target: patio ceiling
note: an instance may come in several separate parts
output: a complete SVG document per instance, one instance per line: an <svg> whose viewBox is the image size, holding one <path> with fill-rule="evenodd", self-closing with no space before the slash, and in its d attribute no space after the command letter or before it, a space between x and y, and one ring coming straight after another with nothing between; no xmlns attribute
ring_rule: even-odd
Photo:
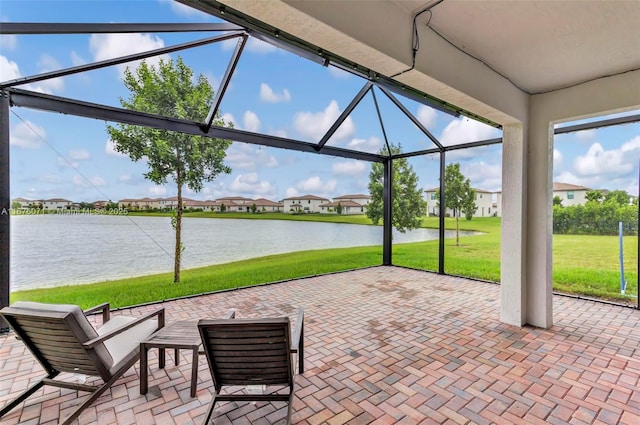
<svg viewBox="0 0 640 425"><path fill-rule="evenodd" d="M484 61L527 93L533 94L556 90L608 75L616 74L640 68L640 4L636 1L481 1L443 1L432 9L432 15L425 13L419 17L420 23L427 25L464 51ZM434 2L415 0L392 1L407 14L413 16Z"/></svg>

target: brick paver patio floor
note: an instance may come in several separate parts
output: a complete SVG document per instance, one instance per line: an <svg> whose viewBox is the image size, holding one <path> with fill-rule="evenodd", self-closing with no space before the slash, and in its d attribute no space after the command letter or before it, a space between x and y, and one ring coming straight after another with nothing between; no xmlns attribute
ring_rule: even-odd
<svg viewBox="0 0 640 425"><path fill-rule="evenodd" d="M169 321L221 317L228 308L235 308L238 317L288 315L294 320L297 307L305 307L306 372L296 378L297 388L294 404L293 424L437 424L640 424L640 312L632 309L555 295L553 329L517 328L499 322L500 291L497 285L394 267L377 267L368 269L322 276L163 303ZM200 356L197 398L189 397L191 359L188 351L181 352L180 366L175 367L169 350L166 370L157 369L157 350L151 350L149 394L139 395L139 363L80 416L79 424L201 424L213 392L205 357ZM40 366L11 333L0 337L0 406L4 405L43 373ZM76 391L48 387L39 391L0 421L4 424L53 424L80 402ZM282 422L286 412L282 404L256 403L226 403L217 408L214 424L269 424ZM146 306L113 313L141 314L158 306Z"/></svg>

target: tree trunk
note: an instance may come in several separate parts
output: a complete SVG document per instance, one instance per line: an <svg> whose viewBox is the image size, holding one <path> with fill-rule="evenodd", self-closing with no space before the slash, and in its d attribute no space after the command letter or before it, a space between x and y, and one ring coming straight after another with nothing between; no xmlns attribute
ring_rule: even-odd
<svg viewBox="0 0 640 425"><path fill-rule="evenodd" d="M456 217L456 246L459 246L459 211L456 211L455 215Z"/></svg>
<svg viewBox="0 0 640 425"><path fill-rule="evenodd" d="M175 228L175 244L174 267L174 283L180 283L181 256L182 252L181 235L181 225L183 209L182 194L182 180L179 168L176 173L177 189L177 203L178 201Z"/></svg>

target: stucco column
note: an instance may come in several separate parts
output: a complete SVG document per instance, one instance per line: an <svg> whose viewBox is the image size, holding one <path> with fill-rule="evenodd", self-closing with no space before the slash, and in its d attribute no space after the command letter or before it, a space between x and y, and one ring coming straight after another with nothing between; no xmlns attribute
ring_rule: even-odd
<svg viewBox="0 0 640 425"><path fill-rule="evenodd" d="M526 276L527 288L526 302L527 306L525 318L525 323L542 328L549 328L553 325L552 248L553 215L552 208L553 166L553 142L554 138L553 125L538 108L532 105L528 130L528 179L527 203L528 207L527 230L527 272Z"/></svg>
<svg viewBox="0 0 640 425"><path fill-rule="evenodd" d="M527 308L526 271L527 237L527 160L524 130L523 125L509 125L503 127L502 192L501 256L501 321L516 326L521 326L525 324Z"/></svg>
<svg viewBox="0 0 640 425"><path fill-rule="evenodd" d="M553 325L552 314L552 217L551 201L553 140L553 126L531 110L531 118L526 126L518 125L509 125L503 127L502 210L501 260L501 321L516 326L531 325L542 328L549 328Z"/></svg>

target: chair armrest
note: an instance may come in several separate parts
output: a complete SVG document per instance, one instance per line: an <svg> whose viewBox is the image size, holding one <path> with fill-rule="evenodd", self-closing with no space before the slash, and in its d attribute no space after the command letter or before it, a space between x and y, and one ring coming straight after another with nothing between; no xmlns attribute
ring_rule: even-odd
<svg viewBox="0 0 640 425"><path fill-rule="evenodd" d="M82 344L85 348L91 348L96 345L102 343L107 340L139 324L156 316L158 316L158 327L156 331L164 327L165 321L165 314L164 307L155 311L146 314L129 323L114 329L98 337L88 341Z"/></svg>
<svg viewBox="0 0 640 425"><path fill-rule="evenodd" d="M110 320L110 303L107 302L99 305L95 306L83 311L84 315L86 316L97 312L102 311L103 320L103 324L104 323Z"/></svg>
<svg viewBox="0 0 640 425"><path fill-rule="evenodd" d="M296 321L296 325L294 330L291 351L298 353L299 371L301 375L304 371L304 309L300 308L298 311L298 315Z"/></svg>

